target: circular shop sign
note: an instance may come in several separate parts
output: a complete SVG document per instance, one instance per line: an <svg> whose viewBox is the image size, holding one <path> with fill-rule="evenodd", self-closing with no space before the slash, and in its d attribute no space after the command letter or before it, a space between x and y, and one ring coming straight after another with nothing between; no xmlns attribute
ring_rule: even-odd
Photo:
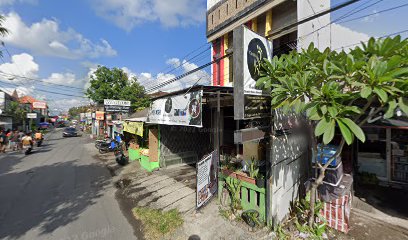
<svg viewBox="0 0 408 240"><path fill-rule="evenodd" d="M200 115L201 108L200 110L200 103L198 99L192 99L189 104L188 110L191 117L191 118L195 119L196 118Z"/></svg>
<svg viewBox="0 0 408 240"><path fill-rule="evenodd" d="M257 68L258 65L260 60L262 60L267 57L267 52L266 48L264 44L260 39L256 38L254 38L249 42L247 52L247 61L248 69L252 78L256 81L260 78L259 73L259 68Z"/></svg>

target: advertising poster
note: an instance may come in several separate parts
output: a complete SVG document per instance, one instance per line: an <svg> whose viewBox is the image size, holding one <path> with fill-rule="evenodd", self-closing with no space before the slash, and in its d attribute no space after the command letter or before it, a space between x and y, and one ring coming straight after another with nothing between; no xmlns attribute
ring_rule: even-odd
<svg viewBox="0 0 408 240"><path fill-rule="evenodd" d="M95 115L95 119L98 120L104 120L104 116L105 112L100 111L96 111Z"/></svg>
<svg viewBox="0 0 408 240"><path fill-rule="evenodd" d="M196 207L199 208L203 206L207 202L215 195L218 189L218 181L217 177L218 165L218 155L217 151L213 151L212 153L205 157L197 163L197 186Z"/></svg>
<svg viewBox="0 0 408 240"><path fill-rule="evenodd" d="M257 81L260 77L261 69L262 69L260 64L263 59L272 59L272 53L273 45L271 41L243 26L240 26L234 30L233 36L234 36L233 46L234 72L234 119L246 119L264 117L265 115L265 104L261 103L260 100L264 99L266 104L270 105L270 91L266 91L257 87L256 85ZM271 115L270 110L267 114Z"/></svg>
<svg viewBox="0 0 408 240"><path fill-rule="evenodd" d="M202 99L203 91L202 90L198 91L192 92L185 94L161 98L154 101L151 105L146 122L149 123L171 125L191 126L198 127L202 127Z"/></svg>

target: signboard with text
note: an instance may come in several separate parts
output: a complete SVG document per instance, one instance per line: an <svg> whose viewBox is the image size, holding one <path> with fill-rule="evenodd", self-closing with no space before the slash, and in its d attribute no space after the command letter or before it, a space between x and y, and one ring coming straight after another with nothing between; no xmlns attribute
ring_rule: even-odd
<svg viewBox="0 0 408 240"><path fill-rule="evenodd" d="M27 113L27 118L30 119L36 119L37 117L37 113Z"/></svg>
<svg viewBox="0 0 408 240"><path fill-rule="evenodd" d="M130 101L120 100L118 100L104 99L104 102L105 112L116 113L128 113L130 109L131 103Z"/></svg>
<svg viewBox="0 0 408 240"><path fill-rule="evenodd" d="M46 109L47 107L46 103L45 102L35 101L37 102L33 102L32 105L33 109Z"/></svg>
<svg viewBox="0 0 408 240"><path fill-rule="evenodd" d="M265 117L265 115L271 116L270 106L266 108L266 105L270 105L270 101L266 97L270 96L270 92L255 86L260 77L261 69L261 61L264 59L271 59L273 46L272 42L243 26L234 29L233 51L234 81L234 119L247 119ZM264 104L260 102L262 99L266 101ZM267 109L269 109L269 113L266 113Z"/></svg>
<svg viewBox="0 0 408 240"><path fill-rule="evenodd" d="M161 98L153 101L149 110L148 116L146 122L149 123L171 125L191 126L198 127L202 127L202 99L203 91L201 90L199 91L191 92L184 95L184 94L166 97Z"/></svg>
<svg viewBox="0 0 408 240"><path fill-rule="evenodd" d="M205 157L197 163L197 177L196 175L197 182L197 186L196 207L199 208L209 201L216 193L218 189L218 181L217 174L219 161L218 163L218 155L217 151L213 151L212 153Z"/></svg>

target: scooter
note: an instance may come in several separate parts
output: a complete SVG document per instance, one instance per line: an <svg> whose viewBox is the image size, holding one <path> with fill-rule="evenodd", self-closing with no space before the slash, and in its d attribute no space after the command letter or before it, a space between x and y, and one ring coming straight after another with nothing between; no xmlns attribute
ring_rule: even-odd
<svg viewBox="0 0 408 240"><path fill-rule="evenodd" d="M116 147L114 151L115 159L118 164L122 166L126 165L128 162L128 158L123 152L123 146L121 143L120 145Z"/></svg>
<svg viewBox="0 0 408 240"><path fill-rule="evenodd" d="M32 151L32 145L23 145L23 150L25 150L25 155L27 155L31 153Z"/></svg>
<svg viewBox="0 0 408 240"><path fill-rule="evenodd" d="M42 145L43 139L42 137L40 140L36 140L37 147L40 147Z"/></svg>

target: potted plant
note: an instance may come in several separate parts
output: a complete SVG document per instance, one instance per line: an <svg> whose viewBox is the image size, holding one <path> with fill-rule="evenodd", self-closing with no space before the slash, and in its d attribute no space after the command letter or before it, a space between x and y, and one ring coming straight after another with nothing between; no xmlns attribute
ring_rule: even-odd
<svg viewBox="0 0 408 240"><path fill-rule="evenodd" d="M265 179L263 175L261 175L257 178L256 179L256 186L259 188L265 188L266 183Z"/></svg>

